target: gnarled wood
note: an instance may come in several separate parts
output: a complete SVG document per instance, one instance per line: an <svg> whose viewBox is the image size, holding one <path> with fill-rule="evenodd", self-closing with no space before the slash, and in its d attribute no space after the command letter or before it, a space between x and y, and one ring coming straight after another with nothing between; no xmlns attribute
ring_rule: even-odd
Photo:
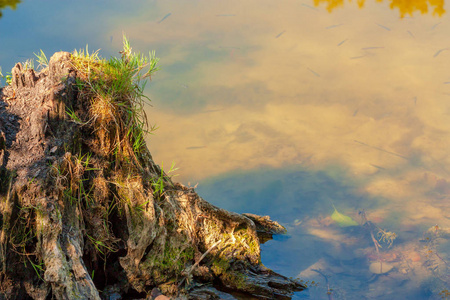
<svg viewBox="0 0 450 300"><path fill-rule="evenodd" d="M67 109L82 117L90 114L92 104L79 89L80 78L69 53L61 52L53 55L47 68L38 73L17 64L12 71L12 84L2 90L0 104L0 189L2 225L0 240L0 260L3 264L0 280L0 298L21 299L27 296L38 300L50 295L57 299L100 299L99 289L104 291L104 298L113 293L136 298L144 297L157 287L166 295L183 299L192 299L221 297L227 293L218 290L237 291L266 298L287 297L304 288L301 284L265 268L261 263L258 233L274 234L283 232L283 227L267 218L249 214L243 215L226 211L210 204L197 195L194 189L173 182L153 161L150 153L144 145L139 151L130 148L130 136L124 134L112 123L104 123L100 129L97 121L76 122L67 115ZM117 147L115 153L105 150L108 145ZM155 192L156 182L164 191ZM114 119L125 117L119 114Z"/></svg>

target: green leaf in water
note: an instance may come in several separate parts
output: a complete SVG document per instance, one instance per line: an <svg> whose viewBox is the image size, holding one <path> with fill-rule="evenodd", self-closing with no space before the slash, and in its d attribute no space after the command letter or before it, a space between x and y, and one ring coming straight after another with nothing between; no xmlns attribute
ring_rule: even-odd
<svg viewBox="0 0 450 300"><path fill-rule="evenodd" d="M341 227L347 227L354 226L358 226L359 224L350 217L339 212L337 210L333 204L334 211L332 215L331 216L332 220L333 220Z"/></svg>

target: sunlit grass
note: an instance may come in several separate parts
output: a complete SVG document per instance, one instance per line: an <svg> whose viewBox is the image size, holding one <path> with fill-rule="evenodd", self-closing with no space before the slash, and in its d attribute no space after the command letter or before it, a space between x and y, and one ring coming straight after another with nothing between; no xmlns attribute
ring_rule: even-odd
<svg viewBox="0 0 450 300"><path fill-rule="evenodd" d="M133 52L129 42L124 35L123 40L123 47L120 58L113 57L109 59L105 59L100 56L98 50L90 53L88 48L74 51L72 58L73 66L78 72L77 85L82 97L90 101L89 115L83 120L75 120L81 124L86 122L93 123L95 128L103 135L114 134L116 139L114 146L110 149L103 149L109 153L120 153L121 144L127 139L134 153L138 153L143 144L144 134L157 129L153 126L149 127L144 109L145 102L149 103L150 99L144 94L146 81L159 69L157 65L159 60L152 51L146 56L138 52Z"/></svg>

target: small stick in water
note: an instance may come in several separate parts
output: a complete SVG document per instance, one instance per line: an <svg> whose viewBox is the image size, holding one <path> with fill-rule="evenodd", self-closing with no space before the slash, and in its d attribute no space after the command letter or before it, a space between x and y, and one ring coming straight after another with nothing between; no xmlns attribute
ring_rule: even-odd
<svg viewBox="0 0 450 300"><path fill-rule="evenodd" d="M375 24L384 29L388 31L392 31L391 30L390 28L380 24L376 23Z"/></svg>
<svg viewBox="0 0 450 300"><path fill-rule="evenodd" d="M372 146L363 142L356 140L353 141L355 142L365 146L376 150L390 154L404 159L407 160L408 160L408 157L406 157L397 153L386 150L385 149L374 146Z"/></svg>
<svg viewBox="0 0 450 300"><path fill-rule="evenodd" d="M330 29L338 27L344 25L342 22L341 24L337 24L326 27L325 29Z"/></svg>
<svg viewBox="0 0 450 300"><path fill-rule="evenodd" d="M378 47L374 46L376 47L366 47L361 49L363 50L367 50L380 49L384 49L384 47Z"/></svg>
<svg viewBox="0 0 450 300"><path fill-rule="evenodd" d="M169 13L165 15L161 20L156 23L159 24L162 22L172 14L170 13Z"/></svg>
<svg viewBox="0 0 450 300"><path fill-rule="evenodd" d="M282 32L278 34L275 38L278 38L283 35L286 31L287 30L283 30Z"/></svg>
<svg viewBox="0 0 450 300"><path fill-rule="evenodd" d="M314 74L315 76L320 77L320 75L316 72L309 68L307 68L310 72Z"/></svg>
<svg viewBox="0 0 450 300"><path fill-rule="evenodd" d="M441 24L443 22L439 22L437 23L431 27L431 30L434 30L437 26Z"/></svg>
<svg viewBox="0 0 450 300"><path fill-rule="evenodd" d="M302 6L312 9L317 11L318 9L309 5L305 4L302 4Z"/></svg>
<svg viewBox="0 0 450 300"><path fill-rule="evenodd" d="M449 48L445 48L438 50L434 55L433 57L435 58L436 57L442 52L446 50L449 50Z"/></svg>
<svg viewBox="0 0 450 300"><path fill-rule="evenodd" d="M338 44L336 45L339 46L340 46L345 43L348 39L346 39L342 41Z"/></svg>

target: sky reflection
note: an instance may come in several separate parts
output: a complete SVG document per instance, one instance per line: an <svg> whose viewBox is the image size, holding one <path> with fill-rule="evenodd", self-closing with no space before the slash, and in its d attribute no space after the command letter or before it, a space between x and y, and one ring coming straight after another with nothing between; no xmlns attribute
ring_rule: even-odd
<svg viewBox="0 0 450 300"><path fill-rule="evenodd" d="M446 1L442 0L410 0L406 1L396 0L389 0L389 7L394 10L398 10L400 13L400 17L402 18L406 16L412 16L416 13L426 14L430 12L435 16L442 16L445 12L444 6ZM316 7L325 4L327 11L331 12L335 9L344 6L344 0L314 0L314 4ZM364 8L366 1L364 0L357 0L356 2L359 8ZM381 0L377 0L377 2L384 2Z"/></svg>
<svg viewBox="0 0 450 300"><path fill-rule="evenodd" d="M431 257L424 257L429 249L438 250L445 261L450 261L448 244L435 244L421 240L437 222L440 232L450 227L450 156L450 73L449 19L443 2L401 1L407 6L397 7L397 1L365 1L363 10L355 3L345 3L340 9L327 9L344 1L284 1L283 5L269 0L192 1L167 0L126 3L121 1L102 1L73 5L58 1L22 3L15 12L7 8L0 20L3 31L0 59L4 74L15 62L27 60L41 49L49 55L55 51L79 49L88 44L90 50L100 49L103 56L116 55L121 48L123 32L127 35L134 49L144 52L155 49L162 68L146 87L153 106L147 108L148 121L160 128L146 140L156 162L168 166L173 160L179 168L177 180L193 186L199 181L199 192L209 201L227 209L271 215L289 228L288 240L269 242L262 250L270 267L292 276L327 267L335 273L333 285L348 288L344 293L371 289L370 297L378 297L382 286L394 294L400 283L420 297L427 292L419 288L427 279L440 277L424 269ZM384 247L385 262L396 264L397 272L374 278L368 267L373 258L374 244L364 228L338 228L332 219L333 203L340 212L361 223L359 212L365 211L369 219L384 229L396 232L399 237L392 248ZM339 272L351 273L353 277L338 276ZM426 3L429 14L421 14ZM410 269L403 265L404 261L411 263ZM416 270L414 277L409 270Z"/></svg>
<svg viewBox="0 0 450 300"><path fill-rule="evenodd" d="M162 58L161 77L155 77L150 93L155 105L148 111L149 119L160 126L160 131L148 139L155 159L168 163L174 160L180 168L177 180L194 185L200 181L199 192L209 201L232 210L270 214L288 227L290 238L264 246L263 253L267 253L269 266L283 273L324 281L324 277L310 270L322 268L332 275L334 287L343 289L335 294L338 299L347 293L372 297L394 296L400 283L404 282L405 297L420 299L427 294L420 286L426 278L444 278L433 273L425 266L433 264L425 252L438 246L420 243L427 230L438 223L438 228L450 228L449 132L449 54L447 40L450 25L445 16L439 19L429 15L419 15L414 18L399 18L398 13L382 3L366 2L364 9L349 5L330 14L318 7L290 0L281 8L268 1L254 2L233 2L226 10L213 1L198 7L184 7L185 15L178 14L176 10L163 9L164 13L172 12L171 16L157 26L146 26L147 34L133 37L152 44L168 34L162 43L171 53ZM370 234L363 228L339 229L331 218L334 204L344 214L363 224L358 212L365 211L370 221L399 236L392 249L385 245L380 255L376 253ZM388 282L375 276L369 267L381 260L396 267ZM448 245L444 244L436 254L448 253ZM180 27L191 29L186 33L175 29ZM199 24L203 18L208 26L203 28ZM319 288L316 295L326 295Z"/></svg>

